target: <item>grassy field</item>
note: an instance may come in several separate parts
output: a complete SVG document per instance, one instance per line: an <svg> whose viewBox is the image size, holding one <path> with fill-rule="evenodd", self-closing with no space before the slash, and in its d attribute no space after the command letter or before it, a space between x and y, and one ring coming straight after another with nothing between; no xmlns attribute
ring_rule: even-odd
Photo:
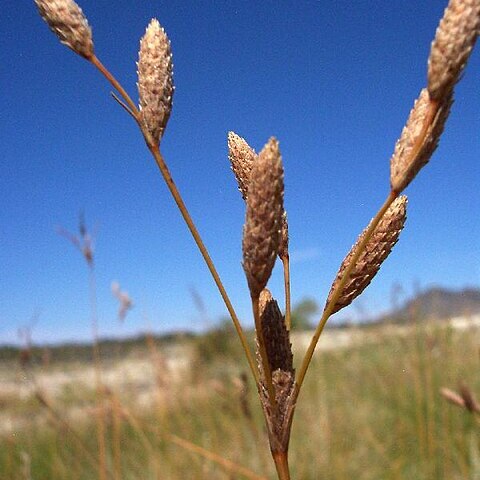
<svg viewBox="0 0 480 480"><path fill-rule="evenodd" d="M258 401L252 384L246 384L242 376L245 366L233 334L223 331L164 345L146 342L128 352L112 350L102 361L102 382L107 386L99 397L95 387L93 366L84 360L50 360L47 365L38 364L23 370L11 359L1 363L0 414L0 478L5 480L98 479L99 450L97 445L96 420L102 416L106 427L106 458L109 479L207 479L275 478ZM339 332L356 340L335 348L335 337L329 338L330 348L317 352L312 370L308 374L294 422L290 449L292 478L299 480L316 479L372 479L460 480L480 478L480 428L476 417L465 410L446 402L439 392L442 387L457 389L461 381L480 395L479 348L480 332L475 329L456 331L447 327L416 324L402 329L385 326ZM297 337L297 350L302 342Z"/></svg>

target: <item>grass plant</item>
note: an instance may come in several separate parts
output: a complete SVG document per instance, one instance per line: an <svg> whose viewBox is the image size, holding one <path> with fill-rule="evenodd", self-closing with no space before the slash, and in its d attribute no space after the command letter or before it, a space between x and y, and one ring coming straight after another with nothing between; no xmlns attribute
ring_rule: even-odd
<svg viewBox="0 0 480 480"><path fill-rule="evenodd" d="M171 113L174 88L173 84L171 47L167 35L156 19L151 21L141 39L138 64L138 107L115 77L96 55L90 27L80 7L72 0L35 0L41 15L61 41L97 69L115 89L114 98L135 121L207 265L229 312L256 386L262 408L272 456L278 478L284 480L292 478L288 456L293 419L301 393L306 375L312 365L315 348L329 318L357 298L369 284L397 241L405 223L407 199L402 193L430 158L437 146L452 105L455 85L461 76L479 32L480 24L480 0L450 0L435 35L428 61L427 84L414 104L390 161L390 185L384 202L341 264L310 343L296 372L293 367L293 357L290 340L290 276L287 214L283 205L284 188L282 159L278 141L272 136L258 154L238 135L230 133L228 139L230 161L246 205L246 217L243 235L243 266L250 292L255 329L256 353L252 349L206 247L173 180L159 146ZM312 477L337 478L364 478L355 468L370 457L362 448L350 451L333 432L344 429L351 434L346 421L362 426L379 458L394 440L377 431L370 407L362 402L353 405L351 386L343 388L337 374L335 390L325 389L324 411L332 413L319 439L311 440L318 447L310 455L321 457ZM408 473L409 478L440 478L435 466L433 470L426 463L437 449L436 434L438 410L432 407L435 395L423 398L423 391L433 392L436 381L432 364L419 364L415 371L422 372L414 380L418 422L426 417L426 430L415 429L414 435L422 439L421 449L411 452L419 461L405 463L402 458L394 468L400 478ZM284 313L266 288L277 257L281 259L284 270ZM215 448L188 447L188 441L170 436L170 442L195 451L204 458L216 458ZM400 435L404 433L393 417L378 404L375 415ZM100 450L99 479L107 478L106 453L102 438L105 434L101 427L97 446ZM373 380L372 388L379 388L378 397L387 396L387 403L397 402L399 414L410 407L397 396L393 397ZM293 476L299 478L299 465L311 461L300 447L294 454ZM190 465L183 478L215 478L208 468L192 477L194 467ZM295 431L298 438L305 438L300 428L312 420L305 411ZM334 369L312 368L325 383ZM161 443L147 448L149 438L140 436L146 452L162 449ZM329 471L330 458L340 459L344 460ZM117 479L121 470L117 452L114 462ZM143 478L161 478L155 469ZM358 351L359 358L369 357L370 351ZM353 434L360 447L366 441ZM201 435L195 440L202 445L205 439ZM362 387L359 383L357 395L362 396ZM248 451L249 447L242 442L241 447ZM238 455L240 464L246 459Z"/></svg>

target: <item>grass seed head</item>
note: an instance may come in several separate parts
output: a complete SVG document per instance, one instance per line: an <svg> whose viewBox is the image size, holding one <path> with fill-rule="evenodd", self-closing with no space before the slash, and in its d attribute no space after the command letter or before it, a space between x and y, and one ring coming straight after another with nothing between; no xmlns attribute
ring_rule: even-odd
<svg viewBox="0 0 480 480"><path fill-rule="evenodd" d="M458 81L476 41L480 27L480 0L450 0L448 5L437 29L428 61L428 90L433 100L443 100L451 95L454 85Z"/></svg>
<svg viewBox="0 0 480 480"><path fill-rule="evenodd" d="M139 60L137 64L139 100L139 105L141 120L144 124L156 143L158 143L162 137L171 113L174 89L173 82L173 66L170 42L164 30L156 19L152 19L149 24L140 42Z"/></svg>
<svg viewBox="0 0 480 480"><path fill-rule="evenodd" d="M229 160L243 198L246 202L248 195L248 189L250 178L252 168L258 157L256 153L243 138L232 132L228 132L228 138ZM287 214L284 210L282 218L282 225L280 243L278 254L281 259L288 257L288 250L289 240Z"/></svg>
<svg viewBox="0 0 480 480"><path fill-rule="evenodd" d="M360 295L369 284L380 268L381 264L387 258L398 239L406 219L406 211L407 199L405 195L397 198L386 212L374 231L371 237L352 270L340 296L336 302L332 314L351 304L354 299ZM335 280L332 285L325 308L329 305L336 290L344 274L357 250L358 246L363 239L368 226L360 236L357 241L343 261L338 272Z"/></svg>
<svg viewBox="0 0 480 480"><path fill-rule="evenodd" d="M428 161L437 147L453 102L452 94L437 106L432 103L427 89L423 89L414 104L406 124L396 145L390 163L390 181L392 190L399 192L403 191L414 178L420 170ZM432 116L432 111L436 108L436 113Z"/></svg>
<svg viewBox="0 0 480 480"><path fill-rule="evenodd" d="M269 363L272 372L278 369L293 373L293 357L289 335L285 325L285 320L276 301L272 296L268 289L264 289L260 294L259 305L260 310L261 326Z"/></svg>
<svg viewBox="0 0 480 480"><path fill-rule="evenodd" d="M91 59L94 55L94 49L92 37L92 31L80 7L72 0L34 0L37 6L40 14L49 26L52 31L56 34L60 41L79 55L87 59Z"/></svg>
<svg viewBox="0 0 480 480"><path fill-rule="evenodd" d="M284 189L282 160L276 138L271 138L260 153L257 160L252 167L248 189L246 220L243 235L243 264L252 298L257 298L269 280L278 252L280 242L282 223Z"/></svg>
<svg viewBox="0 0 480 480"><path fill-rule="evenodd" d="M269 365L272 375L271 379L275 398L275 407L272 407L267 387L257 340L257 355L261 386L259 393L267 424L270 445L272 452L287 452L290 435L291 422L295 405L293 393L294 389L295 373L293 366L293 357L289 334L285 324L285 320L276 302L268 289L263 289L260 295L259 300L260 321Z"/></svg>
<svg viewBox="0 0 480 480"><path fill-rule="evenodd" d="M244 139L233 132L228 132L228 138L229 160L243 198L246 201L248 194L248 186L252 167L257 158L257 155Z"/></svg>

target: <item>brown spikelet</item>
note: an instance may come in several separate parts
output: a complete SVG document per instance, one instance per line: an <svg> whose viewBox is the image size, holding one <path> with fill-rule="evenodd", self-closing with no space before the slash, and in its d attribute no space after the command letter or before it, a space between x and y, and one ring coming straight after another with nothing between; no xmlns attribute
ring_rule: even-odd
<svg viewBox="0 0 480 480"><path fill-rule="evenodd" d="M39 13L59 39L64 44L81 56L87 59L91 59L94 55L94 49L92 37L92 32L87 20L79 6L72 0L35 0Z"/></svg>
<svg viewBox="0 0 480 480"><path fill-rule="evenodd" d="M273 453L283 452L287 452L289 443L292 420L295 407L294 390L294 377L292 372L284 371L277 369L272 373L272 381L275 392L275 397L276 407L274 410L270 405L267 393L264 388L260 393L260 397L263 409L264 409L267 426L270 448Z"/></svg>
<svg viewBox="0 0 480 480"><path fill-rule="evenodd" d="M260 397L267 424L270 445L272 452L287 452L291 425L295 404L294 390L295 374L293 366L293 356L288 332L286 328L284 318L276 302L268 290L264 289L260 294L259 305L261 320L261 325L269 366L272 373L271 379L275 400L275 406L272 405L267 386L257 339L257 354L260 377Z"/></svg>
<svg viewBox="0 0 480 480"><path fill-rule="evenodd" d="M352 270L339 298L336 302L332 314L337 312L351 303L356 297L360 295L369 284L378 271L383 261L387 258L398 239L406 219L406 210L407 200L406 196L401 196L394 201L381 220L375 229L363 252L361 254ZM346 269L350 264L351 260L354 255L368 228L368 226L362 233L353 247L343 261L338 272L335 280L332 285L325 308L329 306L333 296L336 291Z"/></svg>
<svg viewBox="0 0 480 480"><path fill-rule="evenodd" d="M293 372L293 356L289 337L289 333L286 328L284 318L277 303L273 298L269 290L265 289L260 293L259 305L262 331L269 364L272 372L278 369L285 371Z"/></svg>
<svg viewBox="0 0 480 480"><path fill-rule="evenodd" d="M252 167L257 158L257 155L244 139L233 132L228 132L228 139L229 159L241 193L244 200L246 201L248 193L248 186Z"/></svg>
<svg viewBox="0 0 480 480"><path fill-rule="evenodd" d="M272 271L278 251L280 240L283 209L283 195L284 191L283 178L283 168L277 140L272 137L262 150L252 168L248 190L246 220L244 228L242 245L243 249L243 264L252 298L258 297L267 283Z"/></svg>
<svg viewBox="0 0 480 480"><path fill-rule="evenodd" d="M250 179L250 175L253 165L259 156L256 153L243 138L231 131L228 134L229 160L243 198L246 202L248 194L248 186ZM287 215L285 210L282 217L282 225L280 243L278 253L279 257L283 259L288 256L289 237Z"/></svg>
<svg viewBox="0 0 480 480"><path fill-rule="evenodd" d="M144 124L156 143L158 143L162 137L171 113L174 89L173 82L173 68L170 42L164 30L156 19L152 19L149 24L140 42L139 60L137 64L138 70L138 77L139 105L141 120Z"/></svg>
<svg viewBox="0 0 480 480"><path fill-rule="evenodd" d="M398 193L404 190L430 158L437 147L454 98L450 95L444 102L439 105L432 103L427 90L423 89L415 103L399 139L396 144L390 163L390 181L392 190Z"/></svg>
<svg viewBox="0 0 480 480"><path fill-rule="evenodd" d="M478 36L480 25L480 0L450 0L438 27L435 36L428 61L428 90L433 100L443 100L450 95L464 68Z"/></svg>

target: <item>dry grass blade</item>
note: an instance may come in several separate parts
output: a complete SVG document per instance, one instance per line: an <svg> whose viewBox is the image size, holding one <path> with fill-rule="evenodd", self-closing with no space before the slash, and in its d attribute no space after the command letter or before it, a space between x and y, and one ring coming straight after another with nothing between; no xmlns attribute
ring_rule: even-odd
<svg viewBox="0 0 480 480"><path fill-rule="evenodd" d="M137 64L138 70L138 83L140 118L157 145L162 136L171 113L174 89L172 73L173 68L170 42L164 30L156 19L152 19L147 28L145 33L140 42L139 60Z"/></svg>
<svg viewBox="0 0 480 480"><path fill-rule="evenodd" d="M273 269L280 242L283 208L283 196L284 192L282 160L276 139L271 138L262 150L252 168L248 190L246 220L243 236L243 264L252 298L257 298L267 283Z"/></svg>
<svg viewBox="0 0 480 480"><path fill-rule="evenodd" d="M173 434L167 434L168 439L173 443L189 451L197 454L207 459L216 463L229 472L240 475L251 480L267 480L266 477L257 474L248 469L206 449Z"/></svg>
<svg viewBox="0 0 480 480"><path fill-rule="evenodd" d="M406 219L406 210L407 200L406 196L401 196L396 199L388 209L375 229L363 252L358 259L333 309L332 314L349 305L356 297L360 295L369 284L378 271L383 261L387 258L398 239ZM344 271L349 267L351 260L354 255L368 228L368 226L362 233L356 243L351 250L342 263L330 291L325 308L327 308L343 277Z"/></svg>
<svg viewBox="0 0 480 480"><path fill-rule="evenodd" d="M437 29L434 41L432 42L431 51L428 62L428 90L432 100L441 101L449 97L465 66L478 36L480 27L480 0L450 0L448 5Z"/></svg>
<svg viewBox="0 0 480 480"><path fill-rule="evenodd" d="M92 32L87 20L79 6L72 0L34 0L37 6L40 14L49 26L52 31L56 34L60 41L79 55L87 59L91 59L94 55L94 49L92 37Z"/></svg>
<svg viewBox="0 0 480 480"><path fill-rule="evenodd" d="M415 103L399 139L396 144L390 163L390 180L392 190L398 193L404 190L415 177L420 170L429 160L436 148L448 117L453 100L451 95L440 104L433 103L427 90L423 89Z"/></svg>
<svg viewBox="0 0 480 480"><path fill-rule="evenodd" d="M248 194L248 186L250 179L250 175L253 165L257 158L257 153L248 144L245 139L232 132L228 132L228 154L232 170L233 171L243 198L246 201Z"/></svg>

